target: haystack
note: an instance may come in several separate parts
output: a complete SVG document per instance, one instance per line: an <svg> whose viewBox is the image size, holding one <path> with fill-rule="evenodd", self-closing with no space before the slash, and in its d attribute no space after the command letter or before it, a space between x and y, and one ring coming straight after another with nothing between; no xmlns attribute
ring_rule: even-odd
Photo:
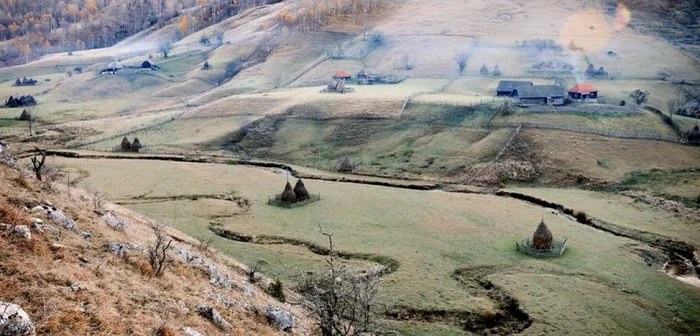
<svg viewBox="0 0 700 336"><path fill-rule="evenodd" d="M341 162L338 168L338 171L343 172L352 172L354 168L354 167L350 160L348 156L345 156L343 160Z"/></svg>
<svg viewBox="0 0 700 336"><path fill-rule="evenodd" d="M550 249L552 248L553 237L551 232L546 225L543 219L542 219L535 232L533 236L532 243L532 247L539 250Z"/></svg>
<svg viewBox="0 0 700 336"><path fill-rule="evenodd" d="M293 203L297 202L297 197L295 193L292 188L291 184L288 181L283 192L281 195L281 199L280 200L284 203Z"/></svg>
<svg viewBox="0 0 700 336"><path fill-rule="evenodd" d="M310 196L302 180L300 178L295 185L294 190L293 188L294 193L296 196L297 201L302 201L306 200L310 198Z"/></svg>
<svg viewBox="0 0 700 336"><path fill-rule="evenodd" d="M120 146L122 151L130 151L131 149L132 144L131 143L126 136L122 139Z"/></svg>
<svg viewBox="0 0 700 336"><path fill-rule="evenodd" d="M138 138L135 138L132 144L131 145L131 150L137 152L143 147Z"/></svg>
<svg viewBox="0 0 700 336"><path fill-rule="evenodd" d="M496 76L497 77L502 75L502 74L498 65L495 65L495 66L492 72L492 76Z"/></svg>
<svg viewBox="0 0 700 336"><path fill-rule="evenodd" d="M19 118L19 120L24 121L29 121L31 119L31 115L26 109L24 110L23 110Z"/></svg>
<svg viewBox="0 0 700 336"><path fill-rule="evenodd" d="M489 71L487 66L485 65L487 64L483 64L480 70L480 74L485 76L488 75L489 75Z"/></svg>

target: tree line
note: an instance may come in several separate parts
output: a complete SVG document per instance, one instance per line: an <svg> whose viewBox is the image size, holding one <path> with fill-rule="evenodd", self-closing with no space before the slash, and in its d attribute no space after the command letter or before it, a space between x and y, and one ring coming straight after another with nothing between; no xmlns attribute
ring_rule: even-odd
<svg viewBox="0 0 700 336"><path fill-rule="evenodd" d="M20 64L42 55L50 53L108 47L147 28L164 26L175 18L180 17L180 28L178 32L184 36L212 24L220 22L236 14L243 9L275 1L265 0L31 0L0 0L0 67Z"/></svg>

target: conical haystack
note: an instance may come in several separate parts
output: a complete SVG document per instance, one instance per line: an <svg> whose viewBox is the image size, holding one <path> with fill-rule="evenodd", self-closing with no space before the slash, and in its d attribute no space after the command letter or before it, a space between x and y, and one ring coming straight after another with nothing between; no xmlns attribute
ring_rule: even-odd
<svg viewBox="0 0 700 336"><path fill-rule="evenodd" d="M354 168L354 167L350 160L348 156L345 156L343 160L341 162L338 168L338 171L343 172L352 172Z"/></svg>
<svg viewBox="0 0 700 336"><path fill-rule="evenodd" d="M24 110L23 110L19 118L19 120L24 121L29 121L31 119L31 115L26 109Z"/></svg>
<svg viewBox="0 0 700 336"><path fill-rule="evenodd" d="M489 71L486 65L487 64L483 64L480 70L480 74L483 75L488 75L489 73Z"/></svg>
<svg viewBox="0 0 700 336"><path fill-rule="evenodd" d="M121 142L121 143L120 147L122 151L130 151L131 149L131 143L128 139L127 137L124 137Z"/></svg>
<svg viewBox="0 0 700 336"><path fill-rule="evenodd" d="M535 232L533 236L532 242L532 246L536 249L551 249L552 245L553 237L551 232L546 225L543 219L542 219Z"/></svg>
<svg viewBox="0 0 700 336"><path fill-rule="evenodd" d="M291 184L288 181L283 192L281 195L281 199L280 200L284 203L293 203L297 202L297 197L292 188Z"/></svg>
<svg viewBox="0 0 700 336"><path fill-rule="evenodd" d="M134 151L138 151L143 147L138 138L135 138L132 144L131 145L131 150Z"/></svg>
<svg viewBox="0 0 700 336"><path fill-rule="evenodd" d="M293 190L296 197L297 201L301 201L306 200L310 198L310 196L302 180L300 179L299 179L296 184Z"/></svg>

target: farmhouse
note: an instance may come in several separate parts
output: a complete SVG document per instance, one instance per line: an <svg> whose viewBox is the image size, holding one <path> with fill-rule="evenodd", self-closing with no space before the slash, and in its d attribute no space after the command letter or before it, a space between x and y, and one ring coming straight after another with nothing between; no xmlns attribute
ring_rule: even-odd
<svg viewBox="0 0 700 336"><path fill-rule="evenodd" d="M123 69L123 67L120 63L116 62L112 62L105 68L101 70L101 74L115 74L119 71Z"/></svg>
<svg viewBox="0 0 700 336"><path fill-rule="evenodd" d="M572 100L593 102L597 102L598 94L598 90L590 84L585 83L583 84L578 84L574 86L568 90L568 95Z"/></svg>
<svg viewBox="0 0 700 336"><path fill-rule="evenodd" d="M511 93L512 95L514 89L520 86L528 85L532 87L533 83L528 81L507 81L503 80L505 81L500 81L497 88L497 96L511 96Z"/></svg>
<svg viewBox="0 0 700 336"><path fill-rule="evenodd" d="M141 65L141 68L144 69L157 70L161 68L150 59L146 59L148 60L143 61Z"/></svg>
<svg viewBox="0 0 700 336"><path fill-rule="evenodd" d="M386 84L396 84L402 82L406 78L405 76L383 75L385 74L374 73L367 70L361 70L357 75L358 85Z"/></svg>
<svg viewBox="0 0 700 336"><path fill-rule="evenodd" d="M341 80L346 81L351 79L353 77L346 71L342 70L334 73L332 77L335 80Z"/></svg>
<svg viewBox="0 0 700 336"><path fill-rule="evenodd" d="M557 85L528 85L526 86L521 86L514 89L511 95L513 101L521 106L542 105L564 105L565 91Z"/></svg>

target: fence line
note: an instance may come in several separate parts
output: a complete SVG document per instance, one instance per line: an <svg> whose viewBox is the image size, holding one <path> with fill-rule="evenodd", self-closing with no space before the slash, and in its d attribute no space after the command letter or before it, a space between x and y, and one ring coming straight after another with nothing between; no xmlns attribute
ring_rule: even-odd
<svg viewBox="0 0 700 336"><path fill-rule="evenodd" d="M553 124L539 123L530 123L526 122L522 123L508 122L504 122L499 126L508 127L517 127L521 126L526 128L547 129L561 130L582 133L596 134L599 135L619 138L634 139L656 140L677 143L685 143L684 139L678 137L661 135L647 133L625 132L602 130L592 128L572 126L566 126Z"/></svg>
<svg viewBox="0 0 700 336"><path fill-rule="evenodd" d="M517 127L515 131L508 141L504 146L499 152L495 158L486 165L470 178L467 181L467 183L471 183L472 181L478 177L488 168L502 157L507 149L512 143L515 138L520 132L523 126L522 123L521 125Z"/></svg>
<svg viewBox="0 0 700 336"><path fill-rule="evenodd" d="M443 91L450 85L459 78L460 74L457 74L457 75L453 77L446 83L441 87L437 89L435 89L428 91L422 91L411 93L405 100L400 110L398 115L398 119L400 119L407 106L411 99L412 99L418 96L428 94L435 94Z"/></svg>

